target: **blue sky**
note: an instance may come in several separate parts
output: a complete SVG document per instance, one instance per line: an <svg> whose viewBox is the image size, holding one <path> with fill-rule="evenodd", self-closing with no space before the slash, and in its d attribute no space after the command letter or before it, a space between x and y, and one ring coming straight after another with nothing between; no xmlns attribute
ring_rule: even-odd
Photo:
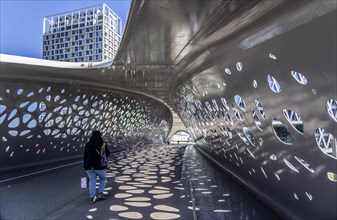
<svg viewBox="0 0 337 220"><path fill-rule="evenodd" d="M64 12L78 9L104 3L114 11L123 21L123 31L125 26L131 2L131 0L108 0L104 1L96 0L83 1L77 0L17 0L0 0L0 53L37 58L42 58L42 41L43 21L43 17L50 15Z"/></svg>

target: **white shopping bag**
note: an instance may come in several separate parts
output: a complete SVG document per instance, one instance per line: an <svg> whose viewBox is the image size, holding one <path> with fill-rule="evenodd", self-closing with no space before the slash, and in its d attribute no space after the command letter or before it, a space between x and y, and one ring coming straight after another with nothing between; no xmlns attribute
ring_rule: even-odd
<svg viewBox="0 0 337 220"><path fill-rule="evenodd" d="M81 188L88 188L88 184L87 177L81 177Z"/></svg>

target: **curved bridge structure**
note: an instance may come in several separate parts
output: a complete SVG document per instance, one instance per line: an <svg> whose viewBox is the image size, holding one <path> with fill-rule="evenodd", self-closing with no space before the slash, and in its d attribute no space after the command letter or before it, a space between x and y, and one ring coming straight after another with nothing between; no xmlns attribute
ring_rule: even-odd
<svg viewBox="0 0 337 220"><path fill-rule="evenodd" d="M175 131L186 130L191 134L199 151L233 176L283 218L302 219L336 219L337 196L337 136L336 1L270 1L170 0L152 1L143 0L132 2L125 32L114 63L64 63L5 55L1 55L1 105L0 115L1 137L1 170L3 171L82 156L83 146L94 129L100 129L112 146L127 148L148 144L164 143Z"/></svg>

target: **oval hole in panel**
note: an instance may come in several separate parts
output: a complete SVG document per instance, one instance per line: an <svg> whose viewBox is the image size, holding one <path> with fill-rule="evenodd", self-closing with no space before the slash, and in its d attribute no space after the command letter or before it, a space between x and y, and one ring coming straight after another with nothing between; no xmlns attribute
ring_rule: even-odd
<svg viewBox="0 0 337 220"><path fill-rule="evenodd" d="M64 107L60 110L60 115L65 115L67 113L68 109L68 107L66 106Z"/></svg>
<svg viewBox="0 0 337 220"><path fill-rule="evenodd" d="M293 111L288 109L284 109L283 112L284 116L287 120L299 133L303 134L304 130L304 126L302 121L298 114L297 113Z"/></svg>
<svg viewBox="0 0 337 220"><path fill-rule="evenodd" d="M229 110L229 107L225 98L221 98L221 101L224 107L228 110Z"/></svg>
<svg viewBox="0 0 337 220"><path fill-rule="evenodd" d="M22 118L23 123L27 123L31 118L31 115L29 114L25 114Z"/></svg>
<svg viewBox="0 0 337 220"><path fill-rule="evenodd" d="M58 129L56 129L52 131L51 135L54 136L60 132L60 130Z"/></svg>
<svg viewBox="0 0 337 220"><path fill-rule="evenodd" d="M233 125L233 122L228 112L226 110L224 120L231 125Z"/></svg>
<svg viewBox="0 0 337 220"><path fill-rule="evenodd" d="M0 124L2 124L4 120L7 115L8 114L5 114L1 116L0 119Z"/></svg>
<svg viewBox="0 0 337 220"><path fill-rule="evenodd" d="M306 85L307 83L307 78L303 75L300 73L295 71L291 71L291 74L295 80L299 83L303 85Z"/></svg>
<svg viewBox="0 0 337 220"><path fill-rule="evenodd" d="M51 131L51 129L45 129L44 131L45 135L48 135L46 136L50 135Z"/></svg>
<svg viewBox="0 0 337 220"><path fill-rule="evenodd" d="M60 98L60 96L58 94L56 97L55 95L54 102L57 102Z"/></svg>
<svg viewBox="0 0 337 220"><path fill-rule="evenodd" d="M238 106L245 112L246 110L246 106L244 101L242 97L238 95L235 95L234 98L235 101Z"/></svg>
<svg viewBox="0 0 337 220"><path fill-rule="evenodd" d="M253 135L250 131L249 128L245 127L243 127L243 132L244 134L247 138L250 143L254 146L255 146L254 136Z"/></svg>
<svg viewBox="0 0 337 220"><path fill-rule="evenodd" d="M12 109L12 111L9 115L8 120L7 118L8 122L10 120L16 115L17 111L15 108L13 111Z"/></svg>
<svg viewBox="0 0 337 220"><path fill-rule="evenodd" d="M274 54L270 53L269 52L269 57L272 59L276 60L277 58Z"/></svg>
<svg viewBox="0 0 337 220"><path fill-rule="evenodd" d="M277 118L273 118L272 121L272 125L275 136L276 134L277 139L281 141L283 143L288 145L292 145L293 143L293 139L291 135L287 129Z"/></svg>
<svg viewBox="0 0 337 220"><path fill-rule="evenodd" d="M336 174L332 172L328 172L327 175L328 179L334 182L337 182L337 174Z"/></svg>
<svg viewBox="0 0 337 220"><path fill-rule="evenodd" d="M53 126L54 122L53 118L52 120L51 118L45 125L46 128L50 128L49 127Z"/></svg>
<svg viewBox="0 0 337 220"><path fill-rule="evenodd" d="M313 173L314 173L314 171L311 167L309 163L308 163L304 160L300 158L295 156L295 159L299 162L308 170Z"/></svg>
<svg viewBox="0 0 337 220"><path fill-rule="evenodd" d="M18 89L17 91L17 95L21 95L23 93L23 89Z"/></svg>
<svg viewBox="0 0 337 220"><path fill-rule="evenodd" d="M219 110L219 108L215 99L212 99L212 102L214 107L218 112Z"/></svg>
<svg viewBox="0 0 337 220"><path fill-rule="evenodd" d="M59 116L59 118L58 116L55 120L56 125L57 124L61 121L62 121L63 118Z"/></svg>
<svg viewBox="0 0 337 220"><path fill-rule="evenodd" d="M243 121L243 118L240 112L238 112L240 111L236 109L232 103L232 109L237 119L240 119L238 120Z"/></svg>
<svg viewBox="0 0 337 220"><path fill-rule="evenodd" d="M255 124L259 130L263 131L261 122L260 121L254 110L252 108L252 117L254 121Z"/></svg>
<svg viewBox="0 0 337 220"><path fill-rule="evenodd" d="M66 99L63 99L60 103L60 104L64 104L66 101Z"/></svg>
<svg viewBox="0 0 337 220"><path fill-rule="evenodd" d="M331 99L327 101L326 106L328 113L337 123L337 101L333 99Z"/></svg>
<svg viewBox="0 0 337 220"><path fill-rule="evenodd" d="M93 109L94 108L97 106L98 102L99 101L95 101L92 105Z"/></svg>
<svg viewBox="0 0 337 220"><path fill-rule="evenodd" d="M33 102L28 108L27 110L30 112L34 112L37 108L37 102Z"/></svg>
<svg viewBox="0 0 337 220"><path fill-rule="evenodd" d="M18 135L18 131L14 130L10 130L8 133L12 136L14 137Z"/></svg>
<svg viewBox="0 0 337 220"><path fill-rule="evenodd" d="M281 92L281 88L279 84L275 78L273 76L269 75L268 76L268 83L270 88L273 92L277 93Z"/></svg>
<svg viewBox="0 0 337 220"><path fill-rule="evenodd" d="M40 111L44 111L46 109L46 105L43 101L39 103L39 109Z"/></svg>
<svg viewBox="0 0 337 220"><path fill-rule="evenodd" d="M28 103L29 105L29 101L27 101L25 102L20 104L19 107L22 108L26 106Z"/></svg>
<svg viewBox="0 0 337 220"><path fill-rule="evenodd" d="M230 75L231 73L230 69L228 68L226 68L224 69L225 73Z"/></svg>
<svg viewBox="0 0 337 220"><path fill-rule="evenodd" d="M21 132L19 136L23 136L31 132L31 130L25 130Z"/></svg>
<svg viewBox="0 0 337 220"><path fill-rule="evenodd" d="M299 172L297 168L294 167L296 166L294 166L286 159L284 159L285 164L292 170L296 172L296 173L300 173Z"/></svg>
<svg viewBox="0 0 337 220"><path fill-rule="evenodd" d="M4 105L0 105L0 114L1 114L6 110L6 106Z"/></svg>
<svg viewBox="0 0 337 220"><path fill-rule="evenodd" d="M257 81L255 80L253 80L253 87L256 88L257 88Z"/></svg>
<svg viewBox="0 0 337 220"><path fill-rule="evenodd" d="M212 108L210 104L206 101L205 104L207 108L210 112L212 112Z"/></svg>
<svg viewBox="0 0 337 220"><path fill-rule="evenodd" d="M8 127L11 128L17 128L18 127L20 123L20 119L18 117L14 119L9 123Z"/></svg>
<svg viewBox="0 0 337 220"><path fill-rule="evenodd" d="M261 114L262 118L265 119L265 112L263 107L260 101L259 100L255 100L255 104L257 108L258 109L260 114Z"/></svg>
<svg viewBox="0 0 337 220"><path fill-rule="evenodd" d="M37 124L37 121L34 119L30 121L27 126L29 128L35 128Z"/></svg>
<svg viewBox="0 0 337 220"><path fill-rule="evenodd" d="M337 159L337 146L333 146L335 145L337 141L331 134L327 132L322 128L317 128L314 132L315 139L318 146L323 153L335 159Z"/></svg>
<svg viewBox="0 0 337 220"><path fill-rule="evenodd" d="M236 65L236 67L238 71L242 71L243 67L243 64L241 62L237 62Z"/></svg>
<svg viewBox="0 0 337 220"><path fill-rule="evenodd" d="M237 129L236 130L236 131L239 137L243 140L246 145L249 145L249 143L246 137Z"/></svg>
<svg viewBox="0 0 337 220"><path fill-rule="evenodd" d="M34 92L30 92L29 95L28 93L26 97L30 97L34 95Z"/></svg>

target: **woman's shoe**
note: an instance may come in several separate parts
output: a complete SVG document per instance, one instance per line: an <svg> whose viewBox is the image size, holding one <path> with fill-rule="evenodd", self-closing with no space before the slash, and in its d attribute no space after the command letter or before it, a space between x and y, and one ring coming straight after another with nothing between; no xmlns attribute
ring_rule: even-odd
<svg viewBox="0 0 337 220"><path fill-rule="evenodd" d="M103 193L99 193L97 196L97 199L100 200L106 200L106 198Z"/></svg>
<svg viewBox="0 0 337 220"><path fill-rule="evenodd" d="M94 198L90 198L90 204L92 204L96 202L97 200L97 198L95 196Z"/></svg>

